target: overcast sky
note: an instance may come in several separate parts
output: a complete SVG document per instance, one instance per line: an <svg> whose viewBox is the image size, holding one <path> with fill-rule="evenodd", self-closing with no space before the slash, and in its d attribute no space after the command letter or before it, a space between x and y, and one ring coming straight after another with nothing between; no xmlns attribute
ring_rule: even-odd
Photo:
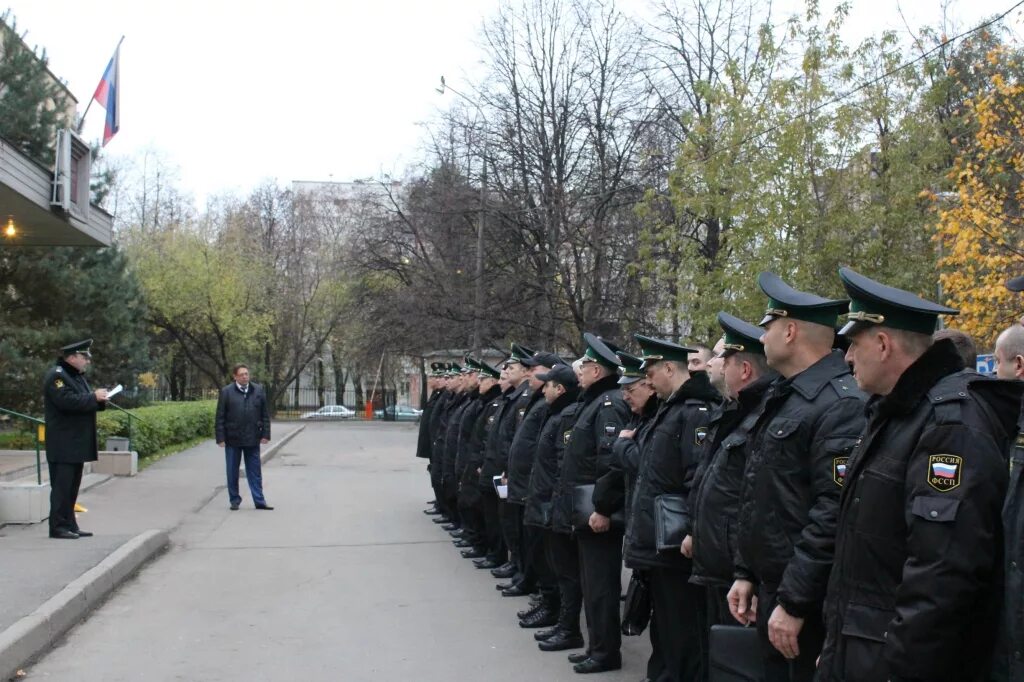
<svg viewBox="0 0 1024 682"><path fill-rule="evenodd" d="M434 117L446 101L434 90L442 73L455 89L480 60L479 29L483 18L494 12L498 0L287 0L280 2L206 0L153 3L136 0L6 0L29 45L47 48L51 70L68 83L83 112L121 35L121 130L105 150L112 156L136 157L145 149L156 149L180 169L179 186L201 202L208 195L229 191L244 193L263 180L348 180L386 174L398 175L419 157L422 123ZM887 28L903 30L903 22L891 0L854 0L846 35L850 43ZM1009 8L1017 0L959 0L950 11L964 27ZM941 0L900 0L903 13L912 27L940 21ZM89 140L101 138L104 110L95 104L88 114L84 133ZM647 0L623 0L618 5L631 15L647 12ZM798 0L775 2L777 16L800 7ZM1021 28L1020 9L1008 18L1012 26ZM822 7L833 7L834 0L822 0Z"/></svg>

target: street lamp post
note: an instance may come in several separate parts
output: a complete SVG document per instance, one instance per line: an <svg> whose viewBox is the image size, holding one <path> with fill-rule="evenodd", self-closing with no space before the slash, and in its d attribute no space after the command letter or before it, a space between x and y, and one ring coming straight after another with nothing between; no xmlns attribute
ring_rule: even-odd
<svg viewBox="0 0 1024 682"><path fill-rule="evenodd" d="M473 328L472 347L477 358L482 360L481 352L482 348L481 331L481 315L483 307L483 286L482 282L484 257L483 255L486 206L487 166L488 142L486 134L483 134L483 146L478 218L476 256L475 293L475 302L473 316ZM477 102L448 86L443 76L440 80L440 87L436 90L442 95L448 90L476 108L482 119L485 118L482 110Z"/></svg>

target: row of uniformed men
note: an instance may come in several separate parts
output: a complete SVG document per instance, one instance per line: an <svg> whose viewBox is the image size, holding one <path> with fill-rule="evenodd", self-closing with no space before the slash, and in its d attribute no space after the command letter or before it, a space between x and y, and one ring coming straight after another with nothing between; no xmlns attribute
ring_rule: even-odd
<svg viewBox="0 0 1024 682"><path fill-rule="evenodd" d="M724 335L706 369L699 350L636 334L640 357L587 333L585 354L570 367L554 355L515 345L500 371L467 357L465 368L435 366L431 395L422 418L417 456L429 458L436 513L476 565L511 581L499 587L505 597L539 593L531 608L520 613L522 627L548 627L534 635L544 651L584 648L569 657L580 674L620 668L620 563L643 573L653 600L647 680L688 682L708 678L708 633L714 625L756 624L761 680L953 680L1023 679L1024 592L1021 588L1024 535L1021 482L1024 375L1024 326L1016 325L1000 335L996 350L1001 375L1018 381L992 380L966 369L951 340L932 341L938 316L957 312L843 268L839 274L850 300L832 300L794 289L769 272L757 278L769 304L758 327L720 312ZM847 351L835 351L838 318L847 322L838 332ZM586 609L587 641L580 630L580 605ZM1024 277L1007 286L1024 289Z"/></svg>

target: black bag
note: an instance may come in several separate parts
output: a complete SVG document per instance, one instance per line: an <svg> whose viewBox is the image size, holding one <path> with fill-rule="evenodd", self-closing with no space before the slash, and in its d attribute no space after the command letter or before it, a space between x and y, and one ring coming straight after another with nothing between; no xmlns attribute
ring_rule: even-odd
<svg viewBox="0 0 1024 682"><path fill-rule="evenodd" d="M655 536L657 551L663 551L674 550L679 551L685 535L684 524L687 519L686 502L686 497L682 495L670 494L663 494L655 497Z"/></svg>
<svg viewBox="0 0 1024 682"><path fill-rule="evenodd" d="M709 656L710 671L709 682L762 682L764 673L759 641L756 627L751 627L724 625L712 625L710 633Z"/></svg>
<svg viewBox="0 0 1024 682"><path fill-rule="evenodd" d="M644 572L637 570L633 570L624 601L621 622L621 631L624 636L636 636L642 634L647 627L651 618L652 608L650 589L648 578Z"/></svg>
<svg viewBox="0 0 1024 682"><path fill-rule="evenodd" d="M590 531L589 520L591 516L596 510L593 503L594 484L577 485L573 488L572 507L572 524L574 529L578 531L582 530ZM610 518L612 528L620 530L625 527L623 510L617 510Z"/></svg>

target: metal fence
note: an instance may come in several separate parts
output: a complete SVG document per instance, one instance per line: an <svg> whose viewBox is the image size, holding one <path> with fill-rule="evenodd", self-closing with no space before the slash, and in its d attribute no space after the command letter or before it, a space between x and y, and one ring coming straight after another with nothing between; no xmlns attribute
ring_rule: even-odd
<svg viewBox="0 0 1024 682"><path fill-rule="evenodd" d="M337 391L332 388L290 388L279 397L276 404L275 415L277 419L297 419L319 421L365 420L380 419L386 421L416 421L420 411L412 408L404 401L400 401L397 392L392 389L382 390L378 389L372 399L368 391L358 391L350 387L342 391Z"/></svg>

